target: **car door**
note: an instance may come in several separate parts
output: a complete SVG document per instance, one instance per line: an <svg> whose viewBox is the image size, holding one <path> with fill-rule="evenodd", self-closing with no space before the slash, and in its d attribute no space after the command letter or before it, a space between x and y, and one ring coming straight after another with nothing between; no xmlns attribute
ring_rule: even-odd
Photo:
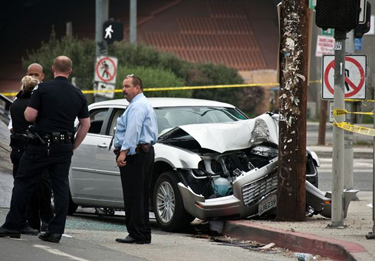
<svg viewBox="0 0 375 261"><path fill-rule="evenodd" d="M109 207L123 208L123 200L121 183L119 170L116 165L115 156L113 152L113 147L110 148L113 133L113 129L116 124L118 116L122 114L125 109L104 108L90 109L90 117L91 127L86 137L73 156L70 177L71 192L73 201L77 204L84 206Z"/></svg>

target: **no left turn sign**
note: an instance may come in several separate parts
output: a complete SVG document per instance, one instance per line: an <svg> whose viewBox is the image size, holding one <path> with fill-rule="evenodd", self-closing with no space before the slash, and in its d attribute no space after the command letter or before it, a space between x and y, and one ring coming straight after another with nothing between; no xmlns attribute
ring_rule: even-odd
<svg viewBox="0 0 375 261"><path fill-rule="evenodd" d="M98 82L111 83L115 84L116 82L117 65L118 59L114 57L102 56L97 58L97 62L95 66L95 81Z"/></svg>
<svg viewBox="0 0 375 261"><path fill-rule="evenodd" d="M345 82L344 86L345 94L345 98L358 99L365 99L366 90L365 89L366 67L366 56L362 55L355 56L345 56L345 67L343 71L345 75ZM323 57L323 66L322 95L322 99L334 99L334 71L335 63L334 56L328 55Z"/></svg>

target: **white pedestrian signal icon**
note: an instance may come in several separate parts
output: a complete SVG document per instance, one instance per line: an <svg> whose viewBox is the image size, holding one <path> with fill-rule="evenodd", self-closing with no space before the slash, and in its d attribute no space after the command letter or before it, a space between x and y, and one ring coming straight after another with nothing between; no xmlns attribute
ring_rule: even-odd
<svg viewBox="0 0 375 261"><path fill-rule="evenodd" d="M103 37L103 40L107 42L109 44L113 43L115 41L119 41L123 40L123 34L124 36L123 27L123 22L107 21L103 23L102 33Z"/></svg>
<svg viewBox="0 0 375 261"><path fill-rule="evenodd" d="M112 28L112 25L110 25L105 29L105 33L106 33L104 38L107 39L107 38L110 39L112 38L112 33L114 32Z"/></svg>

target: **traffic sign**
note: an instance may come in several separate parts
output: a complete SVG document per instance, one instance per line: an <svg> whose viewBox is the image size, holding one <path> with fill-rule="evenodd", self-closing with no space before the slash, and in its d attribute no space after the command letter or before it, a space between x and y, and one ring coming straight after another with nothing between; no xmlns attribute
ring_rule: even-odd
<svg viewBox="0 0 375 261"><path fill-rule="evenodd" d="M343 73L345 73L345 98L360 99L365 99L366 90L365 89L366 63L367 57L364 55L355 55L351 56L345 56L345 67ZM322 91L322 99L334 99L334 73L335 61L333 55L327 55L323 56Z"/></svg>
<svg viewBox="0 0 375 261"><path fill-rule="evenodd" d="M110 83L114 84L116 83L116 79L117 67L118 59L114 57L102 56L101 57L97 57L97 62L95 66L95 81L98 82Z"/></svg>
<svg viewBox="0 0 375 261"><path fill-rule="evenodd" d="M330 28L326 29L328 30L323 30L322 28L322 35L330 36L334 36L334 29Z"/></svg>
<svg viewBox="0 0 375 261"><path fill-rule="evenodd" d="M97 90L100 91L96 93L97 96L101 96L112 99L114 98L114 94L115 86L114 84L109 84L101 82L98 82L97 85Z"/></svg>
<svg viewBox="0 0 375 261"><path fill-rule="evenodd" d="M323 55L327 55L334 54L335 41L334 37L328 36L318 35L317 37L316 56L317 57L322 57Z"/></svg>
<svg viewBox="0 0 375 261"><path fill-rule="evenodd" d="M309 0L309 8L310 8L314 10L316 5L316 0Z"/></svg>
<svg viewBox="0 0 375 261"><path fill-rule="evenodd" d="M355 38L354 41L354 47L355 51L359 51L362 50L362 38Z"/></svg>

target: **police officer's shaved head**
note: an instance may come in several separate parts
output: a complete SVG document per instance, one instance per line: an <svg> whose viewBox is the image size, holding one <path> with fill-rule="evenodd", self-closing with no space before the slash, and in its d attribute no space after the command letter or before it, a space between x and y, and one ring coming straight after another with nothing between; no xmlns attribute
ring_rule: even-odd
<svg viewBox="0 0 375 261"><path fill-rule="evenodd" d="M28 66L26 74L27 76L31 76L35 78L40 82L42 82L44 79L43 67L39 64L37 63L33 63Z"/></svg>
<svg viewBox="0 0 375 261"><path fill-rule="evenodd" d="M72 62L70 58L66 56L59 56L55 58L53 64L53 68L57 71L55 72L64 73L70 73L72 69Z"/></svg>

